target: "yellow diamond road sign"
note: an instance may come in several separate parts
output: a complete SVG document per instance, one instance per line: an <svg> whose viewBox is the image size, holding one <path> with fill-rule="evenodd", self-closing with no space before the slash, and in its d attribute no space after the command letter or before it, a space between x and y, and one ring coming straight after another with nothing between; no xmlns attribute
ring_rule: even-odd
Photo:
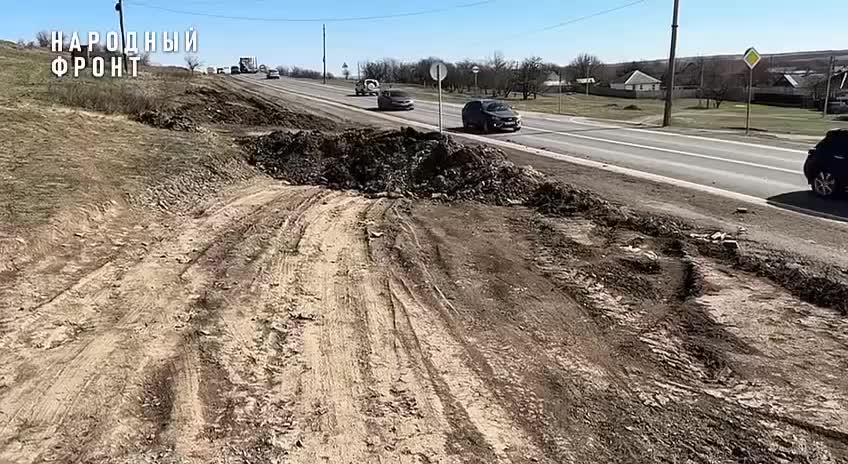
<svg viewBox="0 0 848 464"><path fill-rule="evenodd" d="M760 62L762 58L760 54L754 49L756 48L751 47L743 54L743 59L749 68L752 69Z"/></svg>

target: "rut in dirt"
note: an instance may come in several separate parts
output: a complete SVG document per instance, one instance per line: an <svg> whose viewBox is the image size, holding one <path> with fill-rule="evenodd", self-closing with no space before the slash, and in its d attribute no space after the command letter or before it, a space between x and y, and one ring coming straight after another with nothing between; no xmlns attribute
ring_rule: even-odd
<svg viewBox="0 0 848 464"><path fill-rule="evenodd" d="M526 205L548 216L588 218L611 227L638 231L652 236L677 239L697 247L697 253L732 264L740 269L766 276L807 302L848 313L848 276L833 266L810 262L785 251L765 249L758 244L749 242L738 230L717 235L674 217L645 213L626 206L610 203L595 193L551 180L530 166L516 167L500 149L482 145L464 145L443 134L419 132L411 128L398 130L359 129L327 134L315 131L278 132L242 141L248 150L250 162L273 177L297 184L323 185L336 189L353 189L378 196L427 198L442 201L469 200L504 206Z"/></svg>
<svg viewBox="0 0 848 464"><path fill-rule="evenodd" d="M267 184L207 210L137 260L125 255L85 278L76 287L38 310L14 339L52 337L54 319L71 316L88 329L54 343L47 352L27 344L16 346L4 369L32 374L5 391L0 403L5 413L0 442L4 462L70 461L113 462L138 459L159 462L226 462L235 458L274 463L281 455L305 462L361 462L375 459L447 461L510 460L543 455L464 360L463 348L434 310L425 305L415 285L374 260L375 240L385 229L384 217L397 203L313 188L288 188Z"/></svg>

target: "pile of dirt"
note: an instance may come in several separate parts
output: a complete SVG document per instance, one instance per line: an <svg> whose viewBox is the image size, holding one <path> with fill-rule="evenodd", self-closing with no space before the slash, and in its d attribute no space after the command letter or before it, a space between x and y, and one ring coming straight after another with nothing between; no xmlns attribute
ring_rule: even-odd
<svg viewBox="0 0 848 464"><path fill-rule="evenodd" d="M334 130L338 127L334 121L315 115L287 110L257 98L223 88L219 89L203 84L196 84L171 97L169 103L161 108L145 111L132 116L134 120L158 128L181 131L196 131L201 125L214 126L234 126L255 127L270 126L304 130Z"/></svg>
<svg viewBox="0 0 848 464"><path fill-rule="evenodd" d="M673 217L635 211L625 206L611 203L594 193L560 182L553 182L531 167L519 167L509 161L501 150L484 145L466 146L438 133L426 133L407 128L400 130L382 131L370 129L348 131L335 135L312 132L276 132L246 141L250 155L250 162L273 177L297 184L324 185L336 189L355 189L366 193L393 196L413 196L445 200L471 200L498 205L523 205L534 208L544 215L588 218L612 230L629 230L655 237L673 240L680 255L690 252L711 257L769 278L805 301L848 313L848 277L831 268L800 264L788 253L763 249L753 244L743 252L738 237L720 232L721 239L714 240L694 225Z"/></svg>
<svg viewBox="0 0 848 464"><path fill-rule="evenodd" d="M157 110L151 110L142 112L131 117L138 122L154 127L162 129L190 132L197 131L198 126L194 120L186 115L178 112Z"/></svg>
<svg viewBox="0 0 848 464"><path fill-rule="evenodd" d="M400 131L350 130L337 135L327 135L316 132L277 132L252 140L252 163L275 177L299 184L319 184L342 189L354 189L373 194L381 193L422 196L433 198L472 200L503 205L524 203L530 199L542 181L543 175L528 167L519 167L508 161L500 150L485 146L465 146L437 133L426 133L407 128Z"/></svg>
<svg viewBox="0 0 848 464"><path fill-rule="evenodd" d="M334 122L322 117L305 113L290 111L248 95L203 85L189 87L184 96L177 99L176 111L202 124L238 125L247 126L276 126L309 130L333 130L337 127Z"/></svg>
<svg viewBox="0 0 848 464"><path fill-rule="evenodd" d="M643 109L637 105L633 104L623 107L625 108L622 109L627 110L640 111Z"/></svg>

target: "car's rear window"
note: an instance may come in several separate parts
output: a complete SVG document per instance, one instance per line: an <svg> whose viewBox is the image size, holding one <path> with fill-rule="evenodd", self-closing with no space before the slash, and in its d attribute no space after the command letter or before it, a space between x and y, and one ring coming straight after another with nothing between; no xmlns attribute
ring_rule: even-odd
<svg viewBox="0 0 848 464"><path fill-rule="evenodd" d="M389 97L408 97L412 96L407 92L403 91L389 91L385 92L385 95Z"/></svg>
<svg viewBox="0 0 848 464"><path fill-rule="evenodd" d="M487 105L486 108L487 111L509 111L510 107L507 105L503 103L497 102L492 102Z"/></svg>

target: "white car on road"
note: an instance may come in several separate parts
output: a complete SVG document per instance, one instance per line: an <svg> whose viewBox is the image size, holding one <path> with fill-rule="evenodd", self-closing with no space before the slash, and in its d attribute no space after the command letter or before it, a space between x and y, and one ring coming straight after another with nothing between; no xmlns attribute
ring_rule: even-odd
<svg viewBox="0 0 848 464"><path fill-rule="evenodd" d="M357 96L372 95L378 95L380 91L380 84L378 80L372 79L366 79L357 81L355 88L355 92Z"/></svg>

